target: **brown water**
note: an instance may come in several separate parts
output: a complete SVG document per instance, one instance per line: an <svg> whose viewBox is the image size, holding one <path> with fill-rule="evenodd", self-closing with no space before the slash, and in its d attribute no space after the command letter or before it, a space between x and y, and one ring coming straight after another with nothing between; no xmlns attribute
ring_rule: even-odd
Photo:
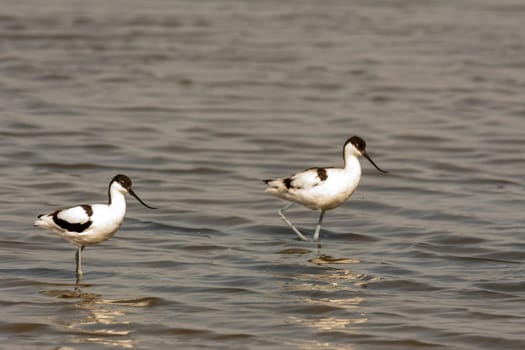
<svg viewBox="0 0 525 350"><path fill-rule="evenodd" d="M507 349L525 349L525 201L525 6L521 0L439 1L205 1L18 1L4 0L0 9L0 306L0 347L8 349ZM383 176L364 160L361 187L347 203L326 215L320 245L298 241L275 213L283 203L265 193L261 179L285 175L311 166L340 165L342 143L354 133L363 137L374 160L391 174ZM126 222L113 239L84 251L84 278L79 289L75 288L73 247L53 234L31 227L36 215L62 206L105 201L108 182L117 172L131 176L136 192L148 203L161 209L151 212L130 197ZM318 213L297 207L289 211L291 219L310 234Z"/></svg>

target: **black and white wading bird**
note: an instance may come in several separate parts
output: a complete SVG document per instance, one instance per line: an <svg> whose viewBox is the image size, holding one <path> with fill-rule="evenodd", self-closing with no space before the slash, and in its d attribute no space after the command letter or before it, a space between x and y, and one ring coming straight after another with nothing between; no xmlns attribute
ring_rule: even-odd
<svg viewBox="0 0 525 350"><path fill-rule="evenodd" d="M318 240L324 214L328 210L336 208L348 199L356 189L361 177L361 168L358 157L363 156L369 160L376 169L383 173L387 173L376 165L367 153L365 140L357 136L353 136L345 142L343 149L344 167L340 168L331 167L325 168L314 167L284 178L262 180L270 186L265 191L282 199L292 201L277 212L285 222L297 235L302 240L308 240L283 213L295 202L313 210L320 210L320 216L313 237L314 241Z"/></svg>
<svg viewBox="0 0 525 350"><path fill-rule="evenodd" d="M76 256L76 267L77 279L82 275L81 262L81 255L84 247L100 243L110 238L119 228L123 222L126 211L126 207L125 194L129 193L147 208L156 209L143 202L132 189L132 183L129 177L122 175L116 175L110 182L108 191L109 199L108 204L100 204L80 205L63 209L59 209L48 214L39 215L34 225L48 230L57 234L77 247Z"/></svg>

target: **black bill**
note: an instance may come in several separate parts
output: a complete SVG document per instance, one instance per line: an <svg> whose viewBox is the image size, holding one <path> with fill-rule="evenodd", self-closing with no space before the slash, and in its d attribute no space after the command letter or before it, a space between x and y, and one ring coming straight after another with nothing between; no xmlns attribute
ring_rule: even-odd
<svg viewBox="0 0 525 350"><path fill-rule="evenodd" d="M152 207L148 205L140 199L136 193L131 189L133 188L129 188L128 191L131 195L135 197L141 204L150 209L158 209L154 207Z"/></svg>
<svg viewBox="0 0 525 350"><path fill-rule="evenodd" d="M366 152L362 152L362 155L378 170L383 173L388 173L388 172L383 170L376 165L375 163Z"/></svg>

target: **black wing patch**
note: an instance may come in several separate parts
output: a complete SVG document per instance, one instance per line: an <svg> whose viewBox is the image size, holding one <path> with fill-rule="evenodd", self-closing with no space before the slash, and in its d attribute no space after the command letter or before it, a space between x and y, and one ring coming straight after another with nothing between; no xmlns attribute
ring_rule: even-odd
<svg viewBox="0 0 525 350"><path fill-rule="evenodd" d="M91 206L89 205L81 205L81 206L84 210L89 218L90 217L91 217L93 213L93 210Z"/></svg>
<svg viewBox="0 0 525 350"><path fill-rule="evenodd" d="M293 181L291 177L289 177L284 179L283 178L283 182L286 188L288 189L292 188L292 181Z"/></svg>
<svg viewBox="0 0 525 350"><path fill-rule="evenodd" d="M321 181L325 181L327 178L328 177L327 172L325 168L317 168L317 175Z"/></svg>
<svg viewBox="0 0 525 350"><path fill-rule="evenodd" d="M84 231L92 225L92 221L90 220L84 223L71 223L65 220L59 218L58 215L60 211L56 210L52 215L54 223L61 228L70 232L76 232L80 233ZM87 214L88 210L83 206L82 206L86 212ZM85 207L89 207L89 211L93 212L90 206Z"/></svg>

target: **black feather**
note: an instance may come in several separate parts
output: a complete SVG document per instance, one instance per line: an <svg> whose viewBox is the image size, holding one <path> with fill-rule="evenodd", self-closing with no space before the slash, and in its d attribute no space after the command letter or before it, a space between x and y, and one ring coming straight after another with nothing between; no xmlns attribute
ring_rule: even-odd
<svg viewBox="0 0 525 350"><path fill-rule="evenodd" d="M58 215L60 211L55 211L52 215L54 223L61 228L70 232L76 232L80 233L83 232L92 225L92 221L90 220L84 223L71 223L65 220L59 218Z"/></svg>

